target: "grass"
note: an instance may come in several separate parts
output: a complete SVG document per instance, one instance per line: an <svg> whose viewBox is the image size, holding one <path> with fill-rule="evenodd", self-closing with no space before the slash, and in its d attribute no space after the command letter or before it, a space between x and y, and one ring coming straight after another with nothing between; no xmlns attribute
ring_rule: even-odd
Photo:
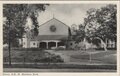
<svg viewBox="0 0 120 76"><path fill-rule="evenodd" d="M116 64L117 62L117 60L116 51L106 51L98 53L92 55L92 59L94 60L98 60L106 63L112 64Z"/></svg>
<svg viewBox="0 0 120 76"><path fill-rule="evenodd" d="M97 60L101 61L112 64L117 64L117 59L116 54L110 54L112 55L107 55L103 57L97 58Z"/></svg>
<svg viewBox="0 0 120 76"><path fill-rule="evenodd" d="M16 63L20 62L27 63L47 63L54 62L52 63L62 62L60 63L64 62L62 58L58 55L52 54L46 51L37 49L34 48L34 49L27 50L29 49L25 50L27 49L22 49L22 52L21 49L16 50L18 49L12 49L11 52L11 62L15 62L13 63L17 62ZM8 62L9 60L8 61L9 57L8 54L8 50L4 50L3 53L4 62Z"/></svg>
<svg viewBox="0 0 120 76"><path fill-rule="evenodd" d="M24 58L27 58L25 59L27 63L28 62L35 62L33 60L36 56L40 58L42 58L44 56L45 52L42 50L30 50L26 49L28 50L24 49L25 50L19 49L12 49L11 52L11 61L14 62L24 62ZM9 57L8 59L9 55L8 50L6 49L4 49L3 54L3 58L4 62L8 62L9 60L8 61ZM22 50L22 51L21 52L21 50Z"/></svg>
<svg viewBox="0 0 120 76"><path fill-rule="evenodd" d="M81 63L82 62L91 63L90 60L90 55L91 57L92 63L103 63L112 64L116 64L117 60L116 53L117 52L113 50L103 51L99 50L101 51L96 50L98 51L57 51L59 52L68 55L66 56L70 56L70 62L74 62Z"/></svg>
<svg viewBox="0 0 120 76"><path fill-rule="evenodd" d="M116 55L116 51L108 51L110 50L106 51L73 51L75 50L71 51L67 51L63 50L65 51L54 51L60 53L61 53L65 55L70 57L70 61L68 61L69 64L69 62L84 63L82 62L86 63L90 63L91 64L91 63L96 64L94 63L98 64L102 63L105 64L103 63L108 64L116 64L117 61L116 58L117 60ZM25 62L35 62L34 59L35 57L40 58L44 57L45 53L43 50L37 49L30 49L29 51L29 47L28 49L20 49L16 50L18 49L13 49L11 50L11 54L12 62L24 62L24 58L26 55L27 59L26 57ZM3 58L4 62L8 62L8 50L5 49L3 52L3 56L4 56ZM90 62L90 55L91 53L91 57L92 61Z"/></svg>
<svg viewBox="0 0 120 76"><path fill-rule="evenodd" d="M116 51L101 51L103 52L99 52L92 55L93 58L98 58L109 55L114 54L116 54Z"/></svg>
<svg viewBox="0 0 120 76"><path fill-rule="evenodd" d="M66 50L62 51L57 51L60 53L62 53L67 56L70 56L70 61L67 63L59 64L55 63L57 64L48 64L50 65L43 63L45 64L29 64L23 65L25 64L19 64L19 62L24 62L24 56L27 56L28 59L25 60L26 64L28 62L33 63L31 62L36 62L32 60L36 57L36 54L38 58L40 58L44 57L44 53L46 53L42 50L38 49L38 50L33 49L27 50L29 49L25 50L27 49L12 49L11 52L12 62L18 62L18 64L12 64L12 66L7 65L9 64L4 64L4 68L42 68L40 69L44 68L42 69L50 68L48 69L55 68L53 69L57 68L62 69L62 68L73 69L116 69L116 61L117 63L116 58L117 60L116 55L116 51L106 51L108 52L104 51L64 51ZM8 50L4 49L3 54L4 57L3 57L4 62L8 62ZM88 60L90 59L90 52L91 54L92 61ZM73 64L69 64L69 62L74 62L78 64L71 63ZM111 65L106 65L108 64L113 64ZM98 64L100 65L97 65Z"/></svg>
<svg viewBox="0 0 120 76"><path fill-rule="evenodd" d="M36 72L37 71L46 71L44 70L49 71L47 70L51 71L58 72L59 69L59 72L63 72L67 71L67 72L71 71L72 72L74 71L79 72L81 71L88 72L86 71L91 72L105 72L107 70L109 72L114 71L115 73L117 68L116 61L116 51L106 51L108 52L102 51L71 51L73 50L69 51L54 51L60 53L61 53L67 56L70 56L70 61L65 63L43 63L37 62L39 63L33 63L36 61L33 61L37 54L38 59L39 58L40 58L44 57L45 53L45 51L40 49L12 49L11 52L12 62L14 62L14 64L12 63L11 67L9 64L5 64L5 62L8 62L8 50L6 49L5 48L3 52L4 60L3 58L4 62L3 67L4 67L4 71L8 70L7 71L11 72L12 68L14 72L15 72L18 67L18 71L17 69L18 73L20 70L24 72L26 70L30 70L28 71L32 70L33 72L33 69L38 69L34 71ZM27 58L24 64L24 59L25 55ZM92 61L89 60L90 56L91 53L91 55ZM24 71L20 69L25 69ZM68 70L65 70L66 69Z"/></svg>

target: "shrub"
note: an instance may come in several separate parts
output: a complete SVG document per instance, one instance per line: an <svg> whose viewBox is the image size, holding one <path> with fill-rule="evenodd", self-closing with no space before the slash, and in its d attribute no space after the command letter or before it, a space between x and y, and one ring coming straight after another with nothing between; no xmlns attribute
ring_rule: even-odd
<svg viewBox="0 0 120 76"><path fill-rule="evenodd" d="M43 58L38 60L41 62L46 63L44 62L49 63L60 63L65 61L58 55L52 54L48 55L50 56L46 56Z"/></svg>

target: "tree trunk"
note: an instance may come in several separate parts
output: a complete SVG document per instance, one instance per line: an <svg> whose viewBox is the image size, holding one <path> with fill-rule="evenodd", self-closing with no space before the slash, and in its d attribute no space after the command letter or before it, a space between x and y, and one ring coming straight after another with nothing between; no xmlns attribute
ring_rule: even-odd
<svg viewBox="0 0 120 76"><path fill-rule="evenodd" d="M101 39L101 42L103 46L105 51L107 51L107 47L105 46L107 46L105 42Z"/></svg>
<svg viewBox="0 0 120 76"><path fill-rule="evenodd" d="M10 35L9 38L9 43L8 47L9 53L9 65L11 65L11 48L10 39Z"/></svg>
<svg viewBox="0 0 120 76"><path fill-rule="evenodd" d="M104 50L107 51L107 45L106 44L101 38L97 37L95 38L100 40L102 45L103 45Z"/></svg>
<svg viewBox="0 0 120 76"><path fill-rule="evenodd" d="M10 34L10 28L11 30L10 26L11 22L10 24L10 19L8 19L9 21L9 26L8 31L9 31L8 35L9 35L8 45L8 49L9 57L8 55L9 59L9 65L11 65L11 40L10 36L11 32Z"/></svg>
<svg viewBox="0 0 120 76"><path fill-rule="evenodd" d="M84 49L86 52L86 39L85 37L83 41L84 45Z"/></svg>

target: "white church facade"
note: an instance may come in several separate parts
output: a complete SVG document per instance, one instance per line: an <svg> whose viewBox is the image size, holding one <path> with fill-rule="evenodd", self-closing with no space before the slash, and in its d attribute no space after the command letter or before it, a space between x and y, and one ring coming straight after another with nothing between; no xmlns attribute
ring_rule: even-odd
<svg viewBox="0 0 120 76"><path fill-rule="evenodd" d="M40 24L38 31L39 29L39 33L38 36L34 37L30 37L30 32L26 33L25 37L23 39L23 48L45 48L47 49L56 48L60 46L65 48L66 47L64 43L65 42L60 41L63 40L67 40L69 36L69 31L70 27L65 24L57 19L55 18L54 18L50 20L41 25Z"/></svg>

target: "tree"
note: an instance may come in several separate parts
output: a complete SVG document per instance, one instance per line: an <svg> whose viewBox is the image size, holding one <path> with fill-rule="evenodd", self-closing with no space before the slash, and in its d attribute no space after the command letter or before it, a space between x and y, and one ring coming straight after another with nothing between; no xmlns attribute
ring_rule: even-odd
<svg viewBox="0 0 120 76"><path fill-rule="evenodd" d="M107 52L107 47L105 46L107 46L105 42L106 39L112 39L110 40L114 39L116 42L117 34L116 36L117 32L116 34L117 22L117 17L116 19L117 10L116 5L108 5L99 9L91 9L87 11L87 16L88 14L87 19L86 17L84 23L85 29L85 33L86 33L85 37L92 41L94 41L96 39L100 40L100 41L103 46L105 51L106 50Z"/></svg>
<svg viewBox="0 0 120 76"><path fill-rule="evenodd" d="M9 63L11 66L11 59L10 54L11 44L13 44L17 42L18 41L17 38L21 38L21 41L23 36L23 35L25 31L25 28L26 20L29 16L31 18L34 26L35 26L34 29L35 33L36 32L36 30L38 34L38 29L37 31L38 26L37 18L38 16L38 12L44 11L46 7L46 4L4 4L3 7L3 16L7 19L4 21L3 30L3 35L4 39L3 41L4 43L8 43L9 45L9 49L8 47L9 51Z"/></svg>
<svg viewBox="0 0 120 76"><path fill-rule="evenodd" d="M35 34L38 33L38 29L37 31L38 25L37 19L38 15L38 12L44 11L46 6L46 4L29 4L31 5L27 4L7 4L3 5L4 10L3 8L3 14L6 19L5 23L4 23L8 28L8 23L10 20L11 24L10 23L11 26L9 27L13 28L14 31L16 28L16 33L18 33L19 38L23 38L22 37L25 31L25 28L26 20L29 16L31 18L32 22L35 27L33 28L35 32Z"/></svg>
<svg viewBox="0 0 120 76"><path fill-rule="evenodd" d="M74 37L76 42L80 42L84 40L85 36L84 26L81 24L80 23L79 28L80 29L76 30L76 36Z"/></svg>

